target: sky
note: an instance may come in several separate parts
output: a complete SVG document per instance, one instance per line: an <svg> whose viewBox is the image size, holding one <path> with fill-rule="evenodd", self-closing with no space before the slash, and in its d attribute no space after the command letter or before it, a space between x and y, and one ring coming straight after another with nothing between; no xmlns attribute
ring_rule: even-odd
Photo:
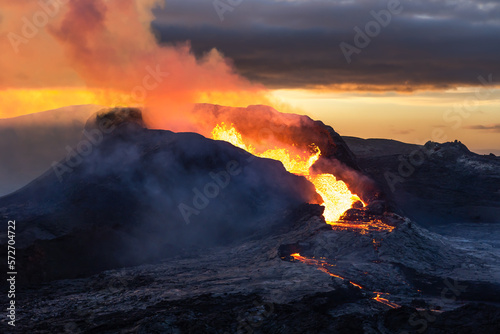
<svg viewBox="0 0 500 334"><path fill-rule="evenodd" d="M146 102L156 120L169 116L188 102L210 102L229 105L270 104L282 111L303 113L330 125L341 134L366 138L389 138L413 143L459 140L479 153L500 152L500 1L340 0L169 0L165 1L145 0L45 0L46 8L36 2L24 0L13 2L0 0L0 117L8 117L72 104L93 103L108 104L118 100L122 103ZM144 91L144 77L149 74L156 82L146 80L147 87L160 86L142 99L136 98ZM30 32L29 22L36 24Z"/></svg>

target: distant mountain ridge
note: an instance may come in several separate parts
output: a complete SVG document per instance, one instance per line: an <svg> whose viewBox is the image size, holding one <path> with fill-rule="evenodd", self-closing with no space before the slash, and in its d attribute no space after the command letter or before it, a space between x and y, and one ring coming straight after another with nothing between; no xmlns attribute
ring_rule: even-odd
<svg viewBox="0 0 500 334"><path fill-rule="evenodd" d="M80 139L82 130L88 118L103 107L95 105L82 105L80 106L71 106L12 118L0 119L0 196L13 192L39 176L51 167L52 162L57 161L67 154L66 146L75 146Z"/></svg>
<svg viewBox="0 0 500 334"><path fill-rule="evenodd" d="M414 145L386 139L363 139L351 137L342 137L357 157L360 167L383 188L388 197L400 213L425 226L442 225L453 223L500 223L500 158L493 155L480 155L470 151L465 145L459 142L437 143L429 142L425 145Z"/></svg>
<svg viewBox="0 0 500 334"><path fill-rule="evenodd" d="M356 137L346 136L342 136L342 137L349 147L358 158L364 158L378 156L401 154L409 154L413 150L421 148L421 145L414 144L410 144L390 139L380 139L376 138L364 139Z"/></svg>

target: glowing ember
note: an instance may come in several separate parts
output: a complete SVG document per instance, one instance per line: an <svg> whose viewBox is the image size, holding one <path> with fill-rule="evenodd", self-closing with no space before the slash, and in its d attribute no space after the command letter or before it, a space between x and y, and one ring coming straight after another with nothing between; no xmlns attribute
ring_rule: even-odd
<svg viewBox="0 0 500 334"><path fill-rule="evenodd" d="M318 160L321 153L318 147L312 144L312 152L304 152L305 156L295 155L294 157L287 149L281 148L274 148L261 153L256 152L254 148L250 145L245 144L240 133L233 126L229 127L222 123L213 129L212 134L213 139L226 141L251 153L257 156L281 161L287 171L305 177L314 184L317 193L321 195L325 209L324 216L327 223L334 225L339 219L345 211L351 208L354 203L361 200L358 196L351 193L347 186L343 181L337 180L335 176L331 174L326 174L310 175L309 170L312 165Z"/></svg>

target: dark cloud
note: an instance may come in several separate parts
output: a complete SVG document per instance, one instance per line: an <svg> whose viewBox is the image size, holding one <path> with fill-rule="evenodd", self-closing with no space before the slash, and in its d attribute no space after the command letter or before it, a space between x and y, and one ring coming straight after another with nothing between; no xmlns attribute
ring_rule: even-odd
<svg viewBox="0 0 500 334"><path fill-rule="evenodd" d="M480 130L495 132L499 132L500 134L500 124L495 124L493 125L486 126L482 125L475 125L466 127L467 129Z"/></svg>
<svg viewBox="0 0 500 334"><path fill-rule="evenodd" d="M358 89L370 89L396 87L401 90L411 90L417 88L445 88L461 85L478 85L477 76L500 72L500 42L500 2L496 1L401 1L404 10L401 14L393 16L390 24L386 27L359 53L352 56L352 63L348 64L338 45L342 42L353 43L355 25L362 28L373 18L369 11L386 9L388 1L298 1L244 0L232 11L225 12L224 21L220 21L211 1L191 0L185 1L168 1L165 10L155 12L157 18L152 27L160 32L160 39L164 44L190 40L195 51L199 56L215 47L233 60L238 71L245 76L275 88L349 84Z"/></svg>

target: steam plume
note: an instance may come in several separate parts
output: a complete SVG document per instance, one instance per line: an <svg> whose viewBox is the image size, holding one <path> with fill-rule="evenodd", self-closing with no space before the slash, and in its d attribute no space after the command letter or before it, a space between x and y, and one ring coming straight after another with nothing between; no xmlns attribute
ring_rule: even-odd
<svg viewBox="0 0 500 334"><path fill-rule="evenodd" d="M55 89L67 88L83 89L92 92L94 101L81 101L113 106L118 105L146 106L148 111L145 116L153 122L161 122L164 118L175 119L174 112L189 110L186 106L196 102L210 102L243 105L259 102L264 103L268 101L263 87L250 82L236 73L228 60L215 49L198 59L192 54L189 42L173 45L159 46L149 24L154 18L152 10L163 2L155 0L130 0L116 1L94 0L47 0L39 2L18 1L2 4L3 12L0 24L0 32L8 38L2 38L2 59L0 65L0 94L14 106L16 101L22 102L21 96L16 96L12 90Z"/></svg>

